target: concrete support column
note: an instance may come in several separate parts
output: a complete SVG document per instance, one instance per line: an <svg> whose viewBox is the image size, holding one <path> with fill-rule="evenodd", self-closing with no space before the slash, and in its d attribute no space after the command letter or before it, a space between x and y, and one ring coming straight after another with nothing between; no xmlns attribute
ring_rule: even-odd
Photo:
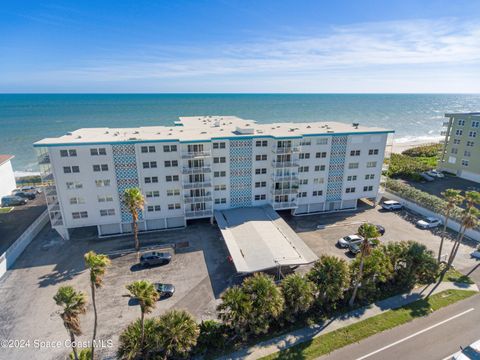
<svg viewBox="0 0 480 360"><path fill-rule="evenodd" d="M70 240L70 237L68 229L63 227L56 227L54 228L61 237L65 240Z"/></svg>

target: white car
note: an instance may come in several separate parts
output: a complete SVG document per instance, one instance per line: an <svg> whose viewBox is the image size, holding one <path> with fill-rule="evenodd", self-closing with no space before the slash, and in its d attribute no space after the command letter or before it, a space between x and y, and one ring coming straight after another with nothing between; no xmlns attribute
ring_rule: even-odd
<svg viewBox="0 0 480 360"><path fill-rule="evenodd" d="M417 221L416 225L420 228L425 229L434 228L442 224L441 220L433 217L427 217L427 218Z"/></svg>
<svg viewBox="0 0 480 360"><path fill-rule="evenodd" d="M347 248L352 244L358 244L362 242L364 240L362 236L356 235L350 235L342 238L337 241L338 246L342 248Z"/></svg>
<svg viewBox="0 0 480 360"><path fill-rule="evenodd" d="M432 177L440 178L444 178L446 176L443 173L435 169L428 171L426 174Z"/></svg>
<svg viewBox="0 0 480 360"><path fill-rule="evenodd" d="M460 351L452 355L450 359L453 360L467 360L478 359L480 352L480 340L477 341L464 348Z"/></svg>
<svg viewBox="0 0 480 360"><path fill-rule="evenodd" d="M403 208L403 205L397 201L391 200L386 200L388 201L384 201L381 206L382 206L383 209L391 211L395 210L399 210Z"/></svg>

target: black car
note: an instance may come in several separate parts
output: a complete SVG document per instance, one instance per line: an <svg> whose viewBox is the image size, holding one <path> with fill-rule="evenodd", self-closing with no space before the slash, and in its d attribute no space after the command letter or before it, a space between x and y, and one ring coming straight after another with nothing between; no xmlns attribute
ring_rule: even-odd
<svg viewBox="0 0 480 360"><path fill-rule="evenodd" d="M35 193L29 192L19 191L17 191L12 194L15 196L19 196L17 197L25 198L31 200L35 199L36 197Z"/></svg>
<svg viewBox="0 0 480 360"><path fill-rule="evenodd" d="M155 283L154 286L159 295L159 299L166 298L173 296L175 289L174 285L170 284L159 283Z"/></svg>
<svg viewBox="0 0 480 360"><path fill-rule="evenodd" d="M385 228L383 226L379 225L375 225L376 228L380 235L384 235L385 233Z"/></svg>
<svg viewBox="0 0 480 360"><path fill-rule="evenodd" d="M166 252L148 252L150 253L146 253L141 256L140 261L141 266L145 267L154 266L165 265L171 262L172 256L170 253Z"/></svg>

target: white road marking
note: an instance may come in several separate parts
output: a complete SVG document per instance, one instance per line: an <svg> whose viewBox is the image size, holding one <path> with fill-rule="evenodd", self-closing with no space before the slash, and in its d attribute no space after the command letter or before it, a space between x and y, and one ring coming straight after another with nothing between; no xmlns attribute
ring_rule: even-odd
<svg viewBox="0 0 480 360"><path fill-rule="evenodd" d="M396 345L412 338L430 330L441 325L445 324L445 323L455 319L468 313L474 310L474 308L470 308L470 309L444 320L429 327L419 331L406 337L388 345L368 354L356 359L357 360L362 360L367 358L378 353Z"/></svg>
<svg viewBox="0 0 480 360"><path fill-rule="evenodd" d="M454 353L447 357L441 360L451 360L453 356L454 355L458 352L458 351ZM459 350L460 352L460 349Z"/></svg>

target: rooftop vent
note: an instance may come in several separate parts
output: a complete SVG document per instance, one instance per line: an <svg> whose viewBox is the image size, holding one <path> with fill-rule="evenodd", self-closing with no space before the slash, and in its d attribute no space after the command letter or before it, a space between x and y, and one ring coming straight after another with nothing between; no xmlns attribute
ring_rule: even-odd
<svg viewBox="0 0 480 360"><path fill-rule="evenodd" d="M133 134L139 134L139 131L134 131Z"/></svg>
<svg viewBox="0 0 480 360"><path fill-rule="evenodd" d="M352 124L355 129L359 129L358 128L360 124L358 123L354 123Z"/></svg>
<svg viewBox="0 0 480 360"><path fill-rule="evenodd" d="M306 127L309 129L312 127L309 125Z"/></svg>
<svg viewBox="0 0 480 360"><path fill-rule="evenodd" d="M131 137L127 140L134 141L132 140L137 140L137 138L135 137Z"/></svg>
<svg viewBox="0 0 480 360"><path fill-rule="evenodd" d="M65 135L71 136L73 134L71 132L67 132L67 134Z"/></svg>
<svg viewBox="0 0 480 360"><path fill-rule="evenodd" d="M334 131L332 130L328 130L327 133L334 133Z"/></svg>

